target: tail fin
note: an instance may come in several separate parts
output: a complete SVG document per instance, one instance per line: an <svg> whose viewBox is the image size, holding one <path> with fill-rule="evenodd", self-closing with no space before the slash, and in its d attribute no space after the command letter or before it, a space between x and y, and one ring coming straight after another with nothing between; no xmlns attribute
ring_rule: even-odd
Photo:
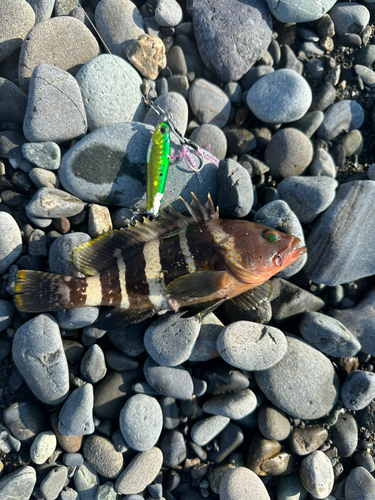
<svg viewBox="0 0 375 500"><path fill-rule="evenodd" d="M84 307L86 300L86 279L62 275L29 270L22 270L17 273L15 289L15 300L17 308L21 311L33 313L47 312L69 308Z"/></svg>

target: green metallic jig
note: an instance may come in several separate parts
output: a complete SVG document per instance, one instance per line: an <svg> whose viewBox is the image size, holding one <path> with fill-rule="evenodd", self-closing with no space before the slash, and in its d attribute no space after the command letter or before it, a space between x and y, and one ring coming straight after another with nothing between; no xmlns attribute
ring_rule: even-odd
<svg viewBox="0 0 375 500"><path fill-rule="evenodd" d="M165 188L166 181L169 167L170 157L170 128L167 122L164 121L158 124L154 131L148 148L147 159L147 182L146 186L147 208L147 214L154 216L158 215Z"/></svg>

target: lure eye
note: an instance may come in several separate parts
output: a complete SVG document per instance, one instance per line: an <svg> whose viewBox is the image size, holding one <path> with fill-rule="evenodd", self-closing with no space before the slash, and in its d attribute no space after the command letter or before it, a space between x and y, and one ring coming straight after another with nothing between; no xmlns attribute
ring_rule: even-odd
<svg viewBox="0 0 375 500"><path fill-rule="evenodd" d="M265 240L271 243L274 243L280 240L280 237L278 233L270 230L267 230L263 231L262 235Z"/></svg>
<svg viewBox="0 0 375 500"><path fill-rule="evenodd" d="M168 129L165 125L161 125L159 128L159 130L162 135L166 135L168 131Z"/></svg>

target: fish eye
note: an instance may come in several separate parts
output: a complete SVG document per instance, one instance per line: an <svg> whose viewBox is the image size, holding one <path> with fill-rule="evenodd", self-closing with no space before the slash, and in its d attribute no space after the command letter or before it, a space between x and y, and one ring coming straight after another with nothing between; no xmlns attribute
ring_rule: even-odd
<svg viewBox="0 0 375 500"><path fill-rule="evenodd" d="M160 133L163 135L167 134L168 130L167 126L165 125L161 125L159 128Z"/></svg>
<svg viewBox="0 0 375 500"><path fill-rule="evenodd" d="M274 243L280 240L280 237L278 233L271 230L267 230L263 231L262 235L265 240L271 243Z"/></svg>

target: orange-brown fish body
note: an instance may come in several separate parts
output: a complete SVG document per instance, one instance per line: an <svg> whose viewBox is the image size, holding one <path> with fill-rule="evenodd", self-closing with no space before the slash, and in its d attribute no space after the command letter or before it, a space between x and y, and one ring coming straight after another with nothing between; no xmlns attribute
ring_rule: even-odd
<svg viewBox="0 0 375 500"><path fill-rule="evenodd" d="M219 219L210 199L204 208L194 197L192 205L186 205L193 218L187 218L174 210L169 214L162 212L160 218L152 222L147 220L133 228L111 232L81 246L75 251L74 262L77 268L86 274L87 278L77 278L32 271L19 271L16 289L16 303L19 309L30 312L43 312L68 308L88 306L111 306L115 308L98 323L104 328L111 329L141 320L155 313L161 313L199 305L208 308L243 294L239 300L248 305L269 298L271 288L265 289L258 288L272 276L297 260L306 251L305 247L297 249L299 239L252 222ZM243 295L254 289L254 295Z"/></svg>

